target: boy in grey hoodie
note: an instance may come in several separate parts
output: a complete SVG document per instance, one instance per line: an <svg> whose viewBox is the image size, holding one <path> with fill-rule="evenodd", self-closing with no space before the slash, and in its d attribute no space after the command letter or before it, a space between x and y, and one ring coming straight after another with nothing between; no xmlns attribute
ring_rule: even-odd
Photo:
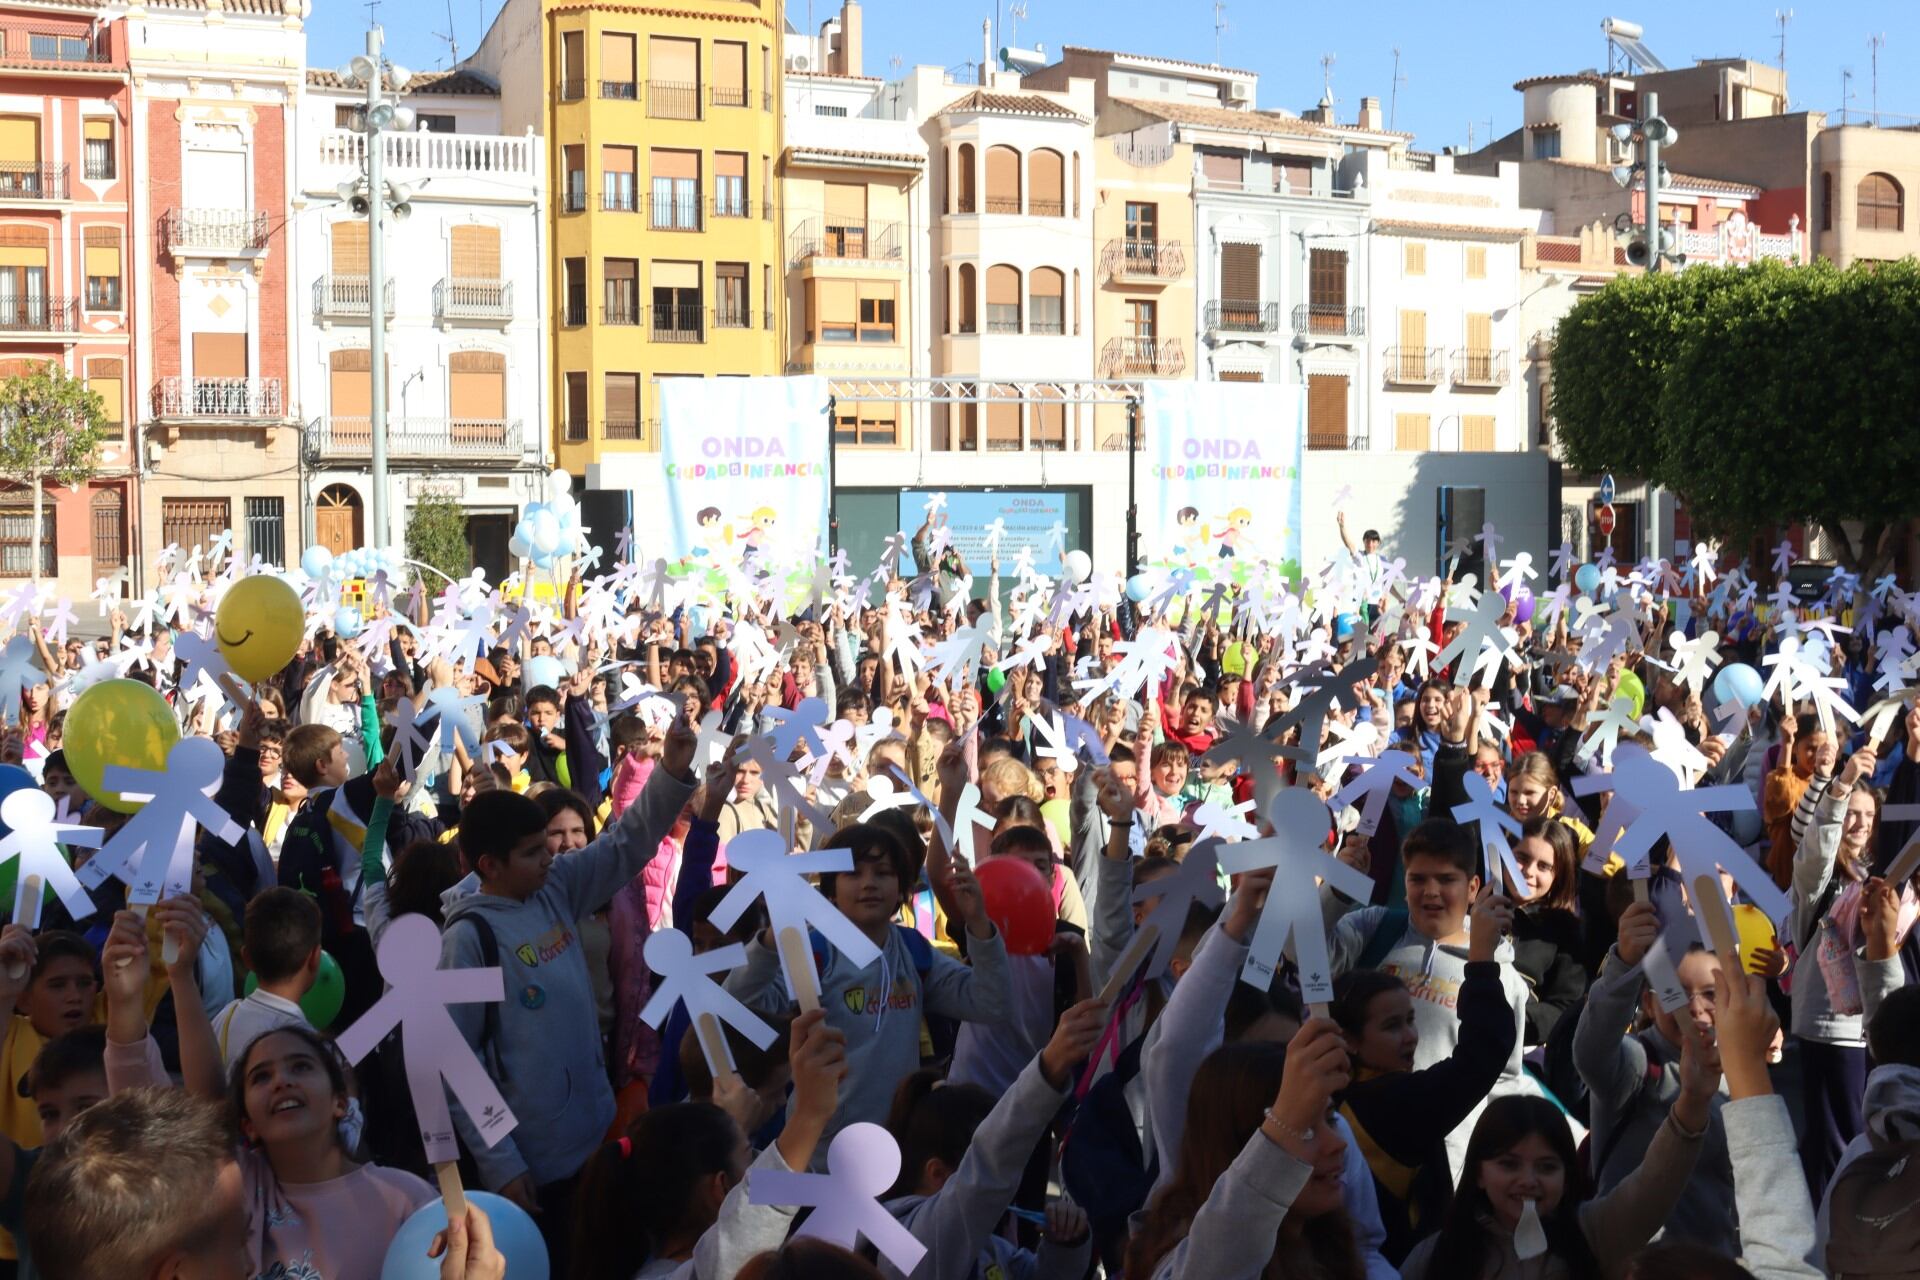
<svg viewBox="0 0 1920 1280"><path fill-rule="evenodd" d="M484 792L463 811L459 840L463 856L480 878L479 892L455 900L446 911L441 968L503 968L507 997L502 1003L448 1006L462 1034L483 1058L519 1124L512 1133L490 1147L455 1099L454 1122L486 1185L537 1215L551 1248L562 1249L571 1224L568 1206L573 1180L615 1119L616 1107L602 1053L594 993L575 922L601 908L651 860L694 789L689 769L696 739L682 716L667 734L663 755L639 798L598 840L558 860L546 849L546 815L533 801L509 791Z"/></svg>

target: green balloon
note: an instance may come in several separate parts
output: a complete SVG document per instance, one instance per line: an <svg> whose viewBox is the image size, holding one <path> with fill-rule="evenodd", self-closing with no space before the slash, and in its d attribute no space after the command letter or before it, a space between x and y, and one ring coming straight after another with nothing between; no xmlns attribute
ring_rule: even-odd
<svg viewBox="0 0 1920 1280"><path fill-rule="evenodd" d="M986 679L986 683L990 693L997 695L1004 688L1006 681L1005 673L999 670L989 670Z"/></svg>
<svg viewBox="0 0 1920 1280"><path fill-rule="evenodd" d="M1622 672L1616 687L1616 694L1630 698L1632 705L1632 713L1635 718L1641 717L1644 709L1646 690L1640 677L1633 671L1627 670Z"/></svg>
<svg viewBox="0 0 1920 1280"><path fill-rule="evenodd" d="M326 1030L340 1013L344 999L344 978L336 962L330 954L322 950L315 982L298 1003L309 1024L317 1030ZM245 979L243 995L251 995L258 987L257 975L250 971Z"/></svg>

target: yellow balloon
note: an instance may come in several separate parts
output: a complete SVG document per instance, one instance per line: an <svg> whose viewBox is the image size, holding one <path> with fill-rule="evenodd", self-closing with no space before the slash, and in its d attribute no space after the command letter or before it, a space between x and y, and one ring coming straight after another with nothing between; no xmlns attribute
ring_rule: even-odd
<svg viewBox="0 0 1920 1280"><path fill-rule="evenodd" d="M128 800L104 787L104 772L110 765L160 772L165 771L168 751L180 738L179 726L169 705L155 689L132 679L120 678L101 682L86 689L70 707L64 724L63 750L72 775L89 796L106 807L121 813L134 813L146 802Z"/></svg>
<svg viewBox="0 0 1920 1280"><path fill-rule="evenodd" d="M215 633L220 652L234 672L248 682L263 681L278 673L294 657L304 633L304 612L297 593L284 581L272 575L260 574L239 579L226 591L217 610Z"/></svg>

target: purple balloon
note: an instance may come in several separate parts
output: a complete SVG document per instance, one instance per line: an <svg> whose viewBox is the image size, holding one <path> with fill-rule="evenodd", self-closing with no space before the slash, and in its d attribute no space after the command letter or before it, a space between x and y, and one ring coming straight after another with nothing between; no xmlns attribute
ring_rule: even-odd
<svg viewBox="0 0 1920 1280"><path fill-rule="evenodd" d="M1514 606L1514 621L1516 625L1530 621L1535 609L1535 597L1527 587L1520 585L1515 588L1512 598Z"/></svg>

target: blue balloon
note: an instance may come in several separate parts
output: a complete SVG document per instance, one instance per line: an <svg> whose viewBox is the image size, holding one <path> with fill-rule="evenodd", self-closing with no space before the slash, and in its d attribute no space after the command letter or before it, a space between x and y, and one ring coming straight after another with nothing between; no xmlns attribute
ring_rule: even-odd
<svg viewBox="0 0 1920 1280"><path fill-rule="evenodd" d="M1713 692L1721 704L1735 700L1748 707L1757 706L1762 700L1764 683L1759 673L1747 664L1734 662L1723 665L1713 678Z"/></svg>
<svg viewBox="0 0 1920 1280"><path fill-rule="evenodd" d="M511 1201L490 1192L467 1190L466 1198L489 1217L495 1246L506 1260L506 1275L515 1280L550 1280L550 1263L546 1245L531 1217ZM447 1227L445 1203L437 1198L422 1206L402 1225L391 1242L380 1272L380 1280L440 1280L440 1263L427 1255L434 1236Z"/></svg>
<svg viewBox="0 0 1920 1280"><path fill-rule="evenodd" d="M1352 637L1358 626L1359 620L1355 615L1343 613L1337 616L1334 623L1334 638L1336 642L1342 642Z"/></svg>
<svg viewBox="0 0 1920 1280"><path fill-rule="evenodd" d="M538 655L529 658L522 664L523 686L528 689L543 685L557 689L566 678L567 672L565 664L558 658L551 655Z"/></svg>
<svg viewBox="0 0 1920 1280"><path fill-rule="evenodd" d="M1575 584L1580 591L1589 595L1593 594L1600 584L1601 580L1601 573L1597 566L1590 564L1583 564L1575 571Z"/></svg>
<svg viewBox="0 0 1920 1280"><path fill-rule="evenodd" d="M0 802L16 791L35 788L37 784L26 769L18 765L0 765ZM0 823L0 839L12 833L4 823Z"/></svg>
<svg viewBox="0 0 1920 1280"><path fill-rule="evenodd" d="M362 626L362 617L358 609L348 606L342 606L336 610L333 620L333 628L335 635L341 639L351 639L359 634Z"/></svg>
<svg viewBox="0 0 1920 1280"><path fill-rule="evenodd" d="M1152 582L1148 574L1142 573L1130 577L1126 584L1126 593L1129 599L1137 603L1142 602L1152 594Z"/></svg>
<svg viewBox="0 0 1920 1280"><path fill-rule="evenodd" d="M315 544L306 548L300 559L300 567L310 578L320 579L325 577L333 560L332 554L327 547Z"/></svg>

